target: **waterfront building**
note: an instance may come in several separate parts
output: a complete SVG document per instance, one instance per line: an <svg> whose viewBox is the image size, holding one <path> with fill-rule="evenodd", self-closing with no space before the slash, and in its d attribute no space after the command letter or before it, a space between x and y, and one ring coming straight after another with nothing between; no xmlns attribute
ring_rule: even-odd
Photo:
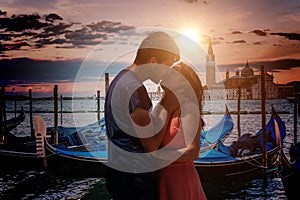
<svg viewBox="0 0 300 200"><path fill-rule="evenodd" d="M215 60L215 56L213 52L212 46L210 41L208 47L206 69L206 82L207 84L204 88L204 99L238 99L238 91L240 86L241 92L241 99L261 99L261 74L255 74L253 69L250 66L248 60L240 72L237 68L235 75L230 77L228 68L226 74L226 78L218 83L216 83L215 74L216 69ZM265 77L266 99L278 99L278 86L274 82L274 76L266 72Z"/></svg>

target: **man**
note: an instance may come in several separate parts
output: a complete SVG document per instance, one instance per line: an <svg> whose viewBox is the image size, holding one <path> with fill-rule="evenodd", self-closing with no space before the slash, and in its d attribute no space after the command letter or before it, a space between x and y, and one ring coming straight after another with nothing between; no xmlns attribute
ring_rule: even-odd
<svg viewBox="0 0 300 200"><path fill-rule="evenodd" d="M109 141L109 157L108 159L110 167L107 172L106 183L108 191L114 200L136 200L134 199L152 200L157 199L157 194L156 189L154 172L148 170L147 158L144 156L146 152L150 152L156 150L160 144L164 133L155 134L158 126L162 126L167 118L167 108L162 108L151 113L152 104L142 81L149 79L156 83L160 81L166 71L163 69L169 67L180 58L179 48L174 40L167 33L160 32L154 32L144 39L138 50L133 64L120 72L111 83L106 96L105 107L105 119L107 134ZM149 132L155 133L150 136Z"/></svg>

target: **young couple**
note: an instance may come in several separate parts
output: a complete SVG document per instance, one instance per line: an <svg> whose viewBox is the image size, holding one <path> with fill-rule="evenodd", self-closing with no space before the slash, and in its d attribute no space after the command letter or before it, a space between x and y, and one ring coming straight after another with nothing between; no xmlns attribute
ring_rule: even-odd
<svg viewBox="0 0 300 200"><path fill-rule="evenodd" d="M199 77L191 67L183 63L172 65L180 59L179 49L174 39L164 32L157 31L150 34L144 39L139 48L133 64L120 72L112 81L106 95L105 108L105 119L107 134L109 140L108 159L109 168L107 172L106 181L107 189L113 200L193 200L206 199L198 174L193 164L194 160L198 158L200 150L200 131L203 126L201 118L202 102L202 86ZM161 80L161 85L164 90L164 95L153 110L152 103L143 84L147 78L158 84Z"/></svg>

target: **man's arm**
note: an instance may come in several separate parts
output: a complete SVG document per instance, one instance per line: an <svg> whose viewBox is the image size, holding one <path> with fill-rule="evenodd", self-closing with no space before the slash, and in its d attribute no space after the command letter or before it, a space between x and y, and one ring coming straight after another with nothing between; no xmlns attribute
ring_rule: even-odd
<svg viewBox="0 0 300 200"><path fill-rule="evenodd" d="M203 126L203 124L202 120L196 120L197 118L201 119L200 118L197 112L195 112L198 108L198 106L193 103L184 103L182 106L182 112L184 109L184 113L181 113L181 126L184 136L184 142L186 145L185 147L178 149L172 149L166 148L162 149L161 148L159 152L153 152L155 153L151 154L159 159L166 160L170 160L170 158L172 162L173 159L185 161L188 160L195 160L199 158L200 148L200 131Z"/></svg>
<svg viewBox="0 0 300 200"><path fill-rule="evenodd" d="M160 145L164 136L165 131L166 131L168 123L167 123L170 117L170 112L168 112L163 108L161 108L157 111L150 113L149 111L139 108L138 108L132 112L131 117L133 121L136 125L134 125L134 127L136 131L140 141L146 152L151 152L157 150L157 149ZM152 135L149 137L145 137L145 135Z"/></svg>
<svg viewBox="0 0 300 200"><path fill-rule="evenodd" d="M171 116L174 111L179 105L175 96L171 95L166 95L166 90L164 95L160 101L151 112L147 110L140 107L136 107L131 114L131 118L133 122L133 126L138 137L142 145L147 152L151 152L157 150L161 144L168 125L169 120ZM141 94L142 96L146 94Z"/></svg>

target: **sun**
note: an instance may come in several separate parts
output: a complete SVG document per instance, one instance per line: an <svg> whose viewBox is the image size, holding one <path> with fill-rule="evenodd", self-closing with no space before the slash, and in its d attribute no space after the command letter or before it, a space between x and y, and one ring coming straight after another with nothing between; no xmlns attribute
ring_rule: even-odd
<svg viewBox="0 0 300 200"><path fill-rule="evenodd" d="M186 29L182 31L182 34L186 36L194 41L198 43L200 41L199 32L197 30L190 28L191 29Z"/></svg>

